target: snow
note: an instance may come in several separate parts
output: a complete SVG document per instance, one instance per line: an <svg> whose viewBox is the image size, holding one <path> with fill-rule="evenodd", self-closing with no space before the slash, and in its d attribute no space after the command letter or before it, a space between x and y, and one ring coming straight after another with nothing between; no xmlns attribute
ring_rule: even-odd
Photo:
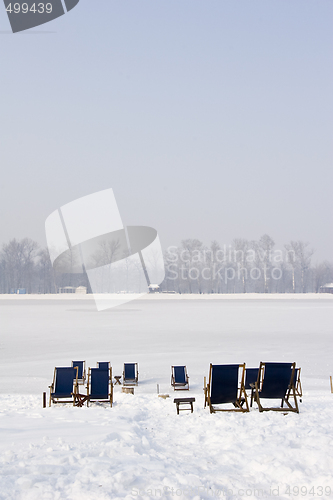
<svg viewBox="0 0 333 500"><path fill-rule="evenodd" d="M104 312L97 312L91 297L3 296L0 300L1 327L0 350L0 499L139 499L164 498L204 499L217 498L327 498L333 495L333 396L330 392L329 376L333 374L331 344L333 317L333 297L329 295L265 296L183 296L150 295ZM295 361L302 369L303 396L299 414L259 413L256 404L249 414L227 413L210 414L203 406L203 377L208 375L209 363L244 363L249 367L258 366L260 361ZM42 393L52 381L54 366L69 366L72 359L85 359L88 366L96 366L97 361L111 361L114 375L122 374L123 362L139 362L139 384L134 395L122 394L120 385L114 387L114 405L95 404L81 408L63 405L42 409ZM190 391L172 391L170 385L171 365L186 364L190 378ZM195 396L194 413L185 411L177 415L173 397ZM156 388L157 383L162 393L171 395L166 399L158 398Z"/></svg>

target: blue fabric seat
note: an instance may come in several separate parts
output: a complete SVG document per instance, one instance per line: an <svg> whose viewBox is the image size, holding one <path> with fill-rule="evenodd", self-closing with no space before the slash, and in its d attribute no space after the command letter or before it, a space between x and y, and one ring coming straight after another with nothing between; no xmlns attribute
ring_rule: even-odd
<svg viewBox="0 0 333 500"><path fill-rule="evenodd" d="M96 368L89 368L88 373L87 396L88 396L87 401L88 400L87 404L89 407L89 403L93 401L104 402L108 401L112 407L113 399L113 390L111 370Z"/></svg>
<svg viewBox="0 0 333 500"><path fill-rule="evenodd" d="M123 377L123 385L138 385L138 364L136 363L126 363L124 364Z"/></svg>
<svg viewBox="0 0 333 500"><path fill-rule="evenodd" d="M266 411L270 410L277 411L288 411L299 412L294 381L295 377L296 363L281 363L269 362L265 363L261 362L259 369L259 376L257 381L255 384L255 399L258 405L260 411ZM281 400L281 407L267 407L263 406L262 399L274 399ZM293 397L294 401L294 405L293 407L289 401L290 397ZM283 407L285 403L287 407Z"/></svg>
<svg viewBox="0 0 333 500"><path fill-rule="evenodd" d="M75 399L75 395L77 391L78 377L78 367L56 367L54 371L54 376L52 384L49 386L50 390L50 395L49 406L51 406L51 402L56 403L74 403Z"/></svg>
<svg viewBox="0 0 333 500"><path fill-rule="evenodd" d="M245 363L244 364L220 365L210 365L209 382L205 390L205 403L209 405L211 413L218 411L235 411L248 412L249 410L246 393L244 385ZM215 407L218 405L229 404L233 404L234 408L228 409Z"/></svg>
<svg viewBox="0 0 333 500"><path fill-rule="evenodd" d="M251 396L250 407L252 407L254 394L255 386L255 382L256 382L258 378L259 368L246 368L245 379L245 390L247 391L251 391Z"/></svg>
<svg viewBox="0 0 333 500"><path fill-rule="evenodd" d="M171 384L174 388L174 390L189 390L189 379L186 366L172 366Z"/></svg>
<svg viewBox="0 0 333 500"><path fill-rule="evenodd" d="M97 362L97 367L100 369L104 370L108 370L110 367L110 362Z"/></svg>
<svg viewBox="0 0 333 500"><path fill-rule="evenodd" d="M85 383L86 375L85 365L85 361L72 361L72 367L77 367L78 369L78 384L83 384Z"/></svg>
<svg viewBox="0 0 333 500"><path fill-rule="evenodd" d="M246 368L245 379L245 390L249 390L253 387L249 384L255 384L255 383L257 380L258 376L259 368Z"/></svg>

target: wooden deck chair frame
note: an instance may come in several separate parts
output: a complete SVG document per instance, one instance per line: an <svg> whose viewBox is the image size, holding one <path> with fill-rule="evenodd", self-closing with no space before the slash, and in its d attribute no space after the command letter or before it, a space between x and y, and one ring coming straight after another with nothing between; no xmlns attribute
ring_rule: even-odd
<svg viewBox="0 0 333 500"><path fill-rule="evenodd" d="M204 376L204 385L203 389L204 395L204 409L208 404L207 389L206 376Z"/></svg>
<svg viewBox="0 0 333 500"><path fill-rule="evenodd" d="M86 380L86 368L85 361L72 361L72 362L71 366L74 367L75 365L75 363L83 363L82 376L82 378L79 378L78 376L78 385L84 385Z"/></svg>
<svg viewBox="0 0 333 500"><path fill-rule="evenodd" d="M289 363L270 363L260 362L260 364L257 381L255 383L255 388L254 399L258 406L260 412L267 411L273 411L284 412L288 411L292 412L299 413L299 410L297 400L297 395L294 383L294 378L296 366L296 363L290 363L291 369L291 375L289 384L286 389L285 394L282 398L280 397L275 398L270 395L269 399L281 399L281 407L265 407L262 403L261 399L268 399L262 397L261 393L264 386L265 376L265 369L266 365L273 364L280 365L284 364L289 365ZM294 401L294 405L293 407L289 400L292 397ZM286 404L286 407L283 405Z"/></svg>
<svg viewBox="0 0 333 500"><path fill-rule="evenodd" d="M173 386L174 390L189 390L189 377L187 371L187 367L183 365L181 366L172 366L171 368L172 372L171 377L171 386ZM175 368L184 368L184 374L185 382L183 383L176 382L175 372Z"/></svg>
<svg viewBox="0 0 333 500"><path fill-rule="evenodd" d="M90 393L91 383L91 372L92 368L88 368L88 376L86 390L87 388L87 406L89 406L90 402L109 402L111 407L112 407L113 401L113 393L112 372L112 367L110 366L108 370L101 370L98 368L94 368L92 369L97 370L101 372L105 372L108 371L108 397L104 399L94 398L92 398Z"/></svg>
<svg viewBox="0 0 333 500"><path fill-rule="evenodd" d="M301 372L301 368L295 368L296 373L297 371L296 378L295 389L296 395L300 397L301 398L303 394L302 393L302 388L300 376Z"/></svg>
<svg viewBox="0 0 333 500"><path fill-rule="evenodd" d="M49 407L51 407L51 403L55 404L64 403L71 403L75 406L75 400L78 389L78 368L76 367L55 367L54 372L53 381L51 385L49 386L50 392L49 403ZM74 370L74 375L76 371L76 375L74 379L73 377L73 383L72 387L73 391L71 393L71 399L67 399L66 400L67 396L63 398L62 397L58 397L54 395L52 396L56 387L56 383L57 371L58 370L64 368L70 368ZM70 397L69 394L68 392L68 397Z"/></svg>
<svg viewBox="0 0 333 500"><path fill-rule="evenodd" d="M138 363L124 363L123 374L123 386L131 386L138 385L138 373L139 375L138 368ZM134 365L134 369L135 377L133 378L125 378L125 366L128 365Z"/></svg>
<svg viewBox="0 0 333 500"><path fill-rule="evenodd" d="M241 413L249 412L249 407L244 383L245 379L245 363L237 365L213 365L211 362L209 373L209 382L204 389L205 395L205 406L208 405L210 409L210 413L214 413L218 411L227 412L243 412ZM226 402L234 404L234 408L218 408L212 404L211 397L212 381L213 366L222 366L226 368L229 367L238 367L238 370L241 369L241 374L240 378L238 372L237 389L237 395L235 401ZM227 404L225 403L217 403L220 404Z"/></svg>

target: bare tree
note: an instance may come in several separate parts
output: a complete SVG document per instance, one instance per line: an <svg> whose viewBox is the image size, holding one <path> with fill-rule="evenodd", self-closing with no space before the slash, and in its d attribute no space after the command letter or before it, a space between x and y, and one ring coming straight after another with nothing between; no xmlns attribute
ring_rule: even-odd
<svg viewBox="0 0 333 500"><path fill-rule="evenodd" d="M42 291L42 293L53 293L57 291L55 282L53 269L49 253L47 248L39 250L38 255L37 271L39 278L39 291Z"/></svg>
<svg viewBox="0 0 333 500"><path fill-rule="evenodd" d="M308 248L309 244L308 242L298 241L297 244L297 257L299 262L301 277L301 287L302 293L305 293L306 285L306 281L307 273L310 267L311 263L311 258L315 250Z"/></svg>
<svg viewBox="0 0 333 500"><path fill-rule="evenodd" d="M237 265L237 275L241 281L242 285L242 289L243 293L246 293L247 289L246 287L248 278L248 266L247 255L249 248L249 244L248 240L240 238L233 239L234 255L234 259Z"/></svg>
<svg viewBox="0 0 333 500"><path fill-rule="evenodd" d="M293 292L296 293L296 272L297 270L300 277L300 288L303 294L306 288L306 283L307 271L309 270L311 262L311 258L315 250L308 248L309 243L299 240L297 241L291 241L289 244L285 245L287 252L287 260L291 266L292 272L292 284Z"/></svg>
<svg viewBox="0 0 333 500"><path fill-rule="evenodd" d="M260 238L259 243L260 260L262 265L264 280L264 293L268 293L268 283L269 279L268 274L268 269L270 268L271 260L271 254L275 244L274 240L273 240L269 235L265 234Z"/></svg>
<svg viewBox="0 0 333 500"><path fill-rule="evenodd" d="M182 241L181 261L186 265L182 266L182 271L184 271L184 278L187 282L189 290L189 294L194 292L192 285L195 281L199 290L199 283L200 265L199 265L202 261L203 256L202 254L204 246L202 242L196 239L187 239ZM192 273L197 270L194 274Z"/></svg>
<svg viewBox="0 0 333 500"><path fill-rule="evenodd" d="M15 239L11 240L8 244L4 244L2 250L1 255L2 267L5 279L7 294L12 289L26 288L30 293L32 289L36 260L38 248L38 244L34 241L28 238L25 238L19 241Z"/></svg>
<svg viewBox="0 0 333 500"><path fill-rule="evenodd" d="M291 241L290 243L285 245L287 261L291 268L292 272L292 290L294 294L296 291L296 284L295 273L297 265L297 257L296 259L297 251L297 242L295 241Z"/></svg>

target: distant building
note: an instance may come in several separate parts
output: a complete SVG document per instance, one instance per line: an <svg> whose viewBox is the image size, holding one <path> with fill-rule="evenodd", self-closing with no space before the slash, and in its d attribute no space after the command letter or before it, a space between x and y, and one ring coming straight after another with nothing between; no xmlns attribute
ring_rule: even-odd
<svg viewBox="0 0 333 500"><path fill-rule="evenodd" d="M333 293L333 283L329 283L324 285L319 288L319 293Z"/></svg>
<svg viewBox="0 0 333 500"><path fill-rule="evenodd" d="M67 293L85 294L87 293L87 287L83 286L75 287L71 286L67 286L65 287L61 287L58 289L58 293L62 294L64 293L69 294Z"/></svg>
<svg viewBox="0 0 333 500"><path fill-rule="evenodd" d="M66 294L71 293L75 293L76 289L75 287L69 286L65 286L67 287L63 287L59 288L58 292L61 294L66 293Z"/></svg>

